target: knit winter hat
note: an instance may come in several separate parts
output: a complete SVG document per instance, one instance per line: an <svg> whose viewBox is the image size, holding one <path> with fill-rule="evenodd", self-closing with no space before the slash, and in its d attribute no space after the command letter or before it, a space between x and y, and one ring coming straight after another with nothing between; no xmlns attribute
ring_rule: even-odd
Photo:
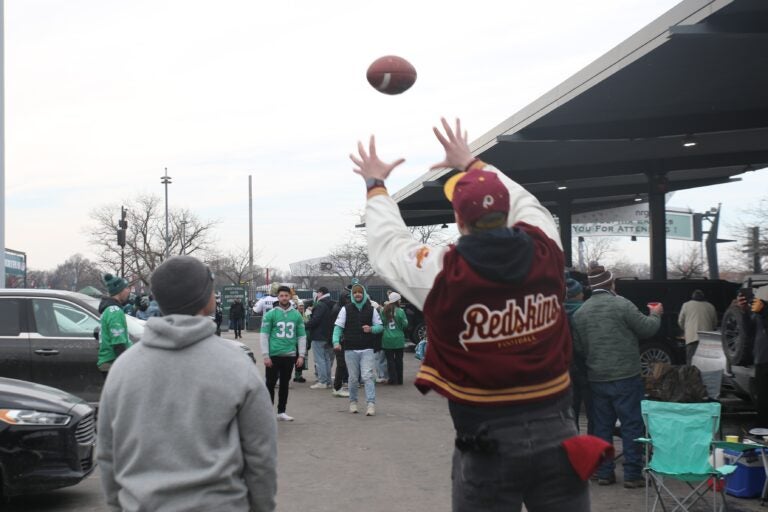
<svg viewBox="0 0 768 512"><path fill-rule="evenodd" d="M161 311L165 315L177 314L196 315L209 301L213 292L214 277L209 267L193 257L184 255L171 257L161 264L151 275L151 289Z"/></svg>
<svg viewBox="0 0 768 512"><path fill-rule="evenodd" d="M388 296L388 302L386 303L396 303L400 301L401 299L401 295L395 292L391 292Z"/></svg>
<svg viewBox="0 0 768 512"><path fill-rule="evenodd" d="M581 284L577 280L570 278L566 278L566 298L576 298L579 294L583 293L583 288Z"/></svg>
<svg viewBox="0 0 768 512"><path fill-rule="evenodd" d="M610 289L613 282L613 276L611 272L606 270L602 265L590 265L590 268L588 276L589 284L592 289Z"/></svg>
<svg viewBox="0 0 768 512"><path fill-rule="evenodd" d="M118 294L128 286L128 282L124 278L107 273L103 275L102 279L106 287L109 296L114 296Z"/></svg>

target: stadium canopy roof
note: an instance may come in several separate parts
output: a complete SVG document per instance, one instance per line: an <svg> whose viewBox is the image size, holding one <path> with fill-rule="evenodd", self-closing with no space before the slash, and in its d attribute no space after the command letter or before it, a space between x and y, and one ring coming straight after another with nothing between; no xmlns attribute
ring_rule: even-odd
<svg viewBox="0 0 768 512"><path fill-rule="evenodd" d="M565 219L570 231L569 214L631 203L638 195L651 201L651 216L654 212L654 198L666 192L725 183L742 173L768 166L768 0L685 0L549 92L471 143L472 154L494 165L535 194L543 204ZM453 221L451 206L442 194L442 184L455 172L449 168L428 172L393 195L408 225L436 224ZM663 226L663 197L655 209L662 214L658 226Z"/></svg>

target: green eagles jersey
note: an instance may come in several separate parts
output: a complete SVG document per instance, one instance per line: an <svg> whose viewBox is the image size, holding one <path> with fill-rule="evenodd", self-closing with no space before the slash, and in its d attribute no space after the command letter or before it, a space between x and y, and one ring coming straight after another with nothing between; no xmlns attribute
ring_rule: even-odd
<svg viewBox="0 0 768 512"><path fill-rule="evenodd" d="M391 321L387 321L382 314L382 322L384 328L382 338L382 348L387 349L395 349L404 348L405 344L405 335L404 331L408 325L407 317L404 310L398 307L394 311L394 316Z"/></svg>
<svg viewBox="0 0 768 512"><path fill-rule="evenodd" d="M104 310L101 317L101 324L99 336L99 348L97 365L112 362L117 358L114 348L115 345L125 345L126 349L132 346L128 333L126 316L122 309L116 305L112 305Z"/></svg>
<svg viewBox="0 0 768 512"><path fill-rule="evenodd" d="M270 357L275 356L296 354L299 338L306 336L303 317L297 310L293 309L285 310L276 305L275 307L266 313L263 317L261 327L261 333L268 335L269 353Z"/></svg>

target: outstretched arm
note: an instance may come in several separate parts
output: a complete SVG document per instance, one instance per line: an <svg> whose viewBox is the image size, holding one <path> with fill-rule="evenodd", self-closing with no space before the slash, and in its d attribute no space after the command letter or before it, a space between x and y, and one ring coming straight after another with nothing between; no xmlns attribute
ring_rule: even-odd
<svg viewBox="0 0 768 512"><path fill-rule="evenodd" d="M445 136L435 127L433 131L446 152L446 158L431 167L431 169L446 168L464 169L467 173L479 169L496 173L501 181L508 189L510 198L510 209L508 217L508 226L510 227L519 222L523 222L539 228L562 248L558 229L550 212L528 191L497 169L473 157L470 151L466 131L462 131L460 119L456 120L455 129L451 127L445 118L441 118L441 123L445 132Z"/></svg>
<svg viewBox="0 0 768 512"><path fill-rule="evenodd" d="M391 163L382 162L376 152L375 138L371 137L367 152L362 143L358 143L358 155L349 155L355 166L354 171L365 179L368 192L368 200L366 210L366 223L368 238L369 257L373 268L385 281L400 291L417 307L422 308L436 276L442 267L442 255L445 249L426 246L415 241L406 226L401 216L397 205L387 192L383 182L395 168L405 160L399 159Z"/></svg>

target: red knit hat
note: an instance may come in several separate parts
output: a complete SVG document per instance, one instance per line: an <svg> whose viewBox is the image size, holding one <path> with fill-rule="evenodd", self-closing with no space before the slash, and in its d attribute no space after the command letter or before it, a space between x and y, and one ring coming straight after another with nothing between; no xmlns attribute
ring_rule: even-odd
<svg viewBox="0 0 768 512"><path fill-rule="evenodd" d="M452 202L454 210L458 213L461 219L468 224L472 224L487 214L498 212L503 213L508 213L510 208L510 200L508 190L495 173L482 170L473 170L469 172L457 174L447 181L444 187L445 196Z"/></svg>

